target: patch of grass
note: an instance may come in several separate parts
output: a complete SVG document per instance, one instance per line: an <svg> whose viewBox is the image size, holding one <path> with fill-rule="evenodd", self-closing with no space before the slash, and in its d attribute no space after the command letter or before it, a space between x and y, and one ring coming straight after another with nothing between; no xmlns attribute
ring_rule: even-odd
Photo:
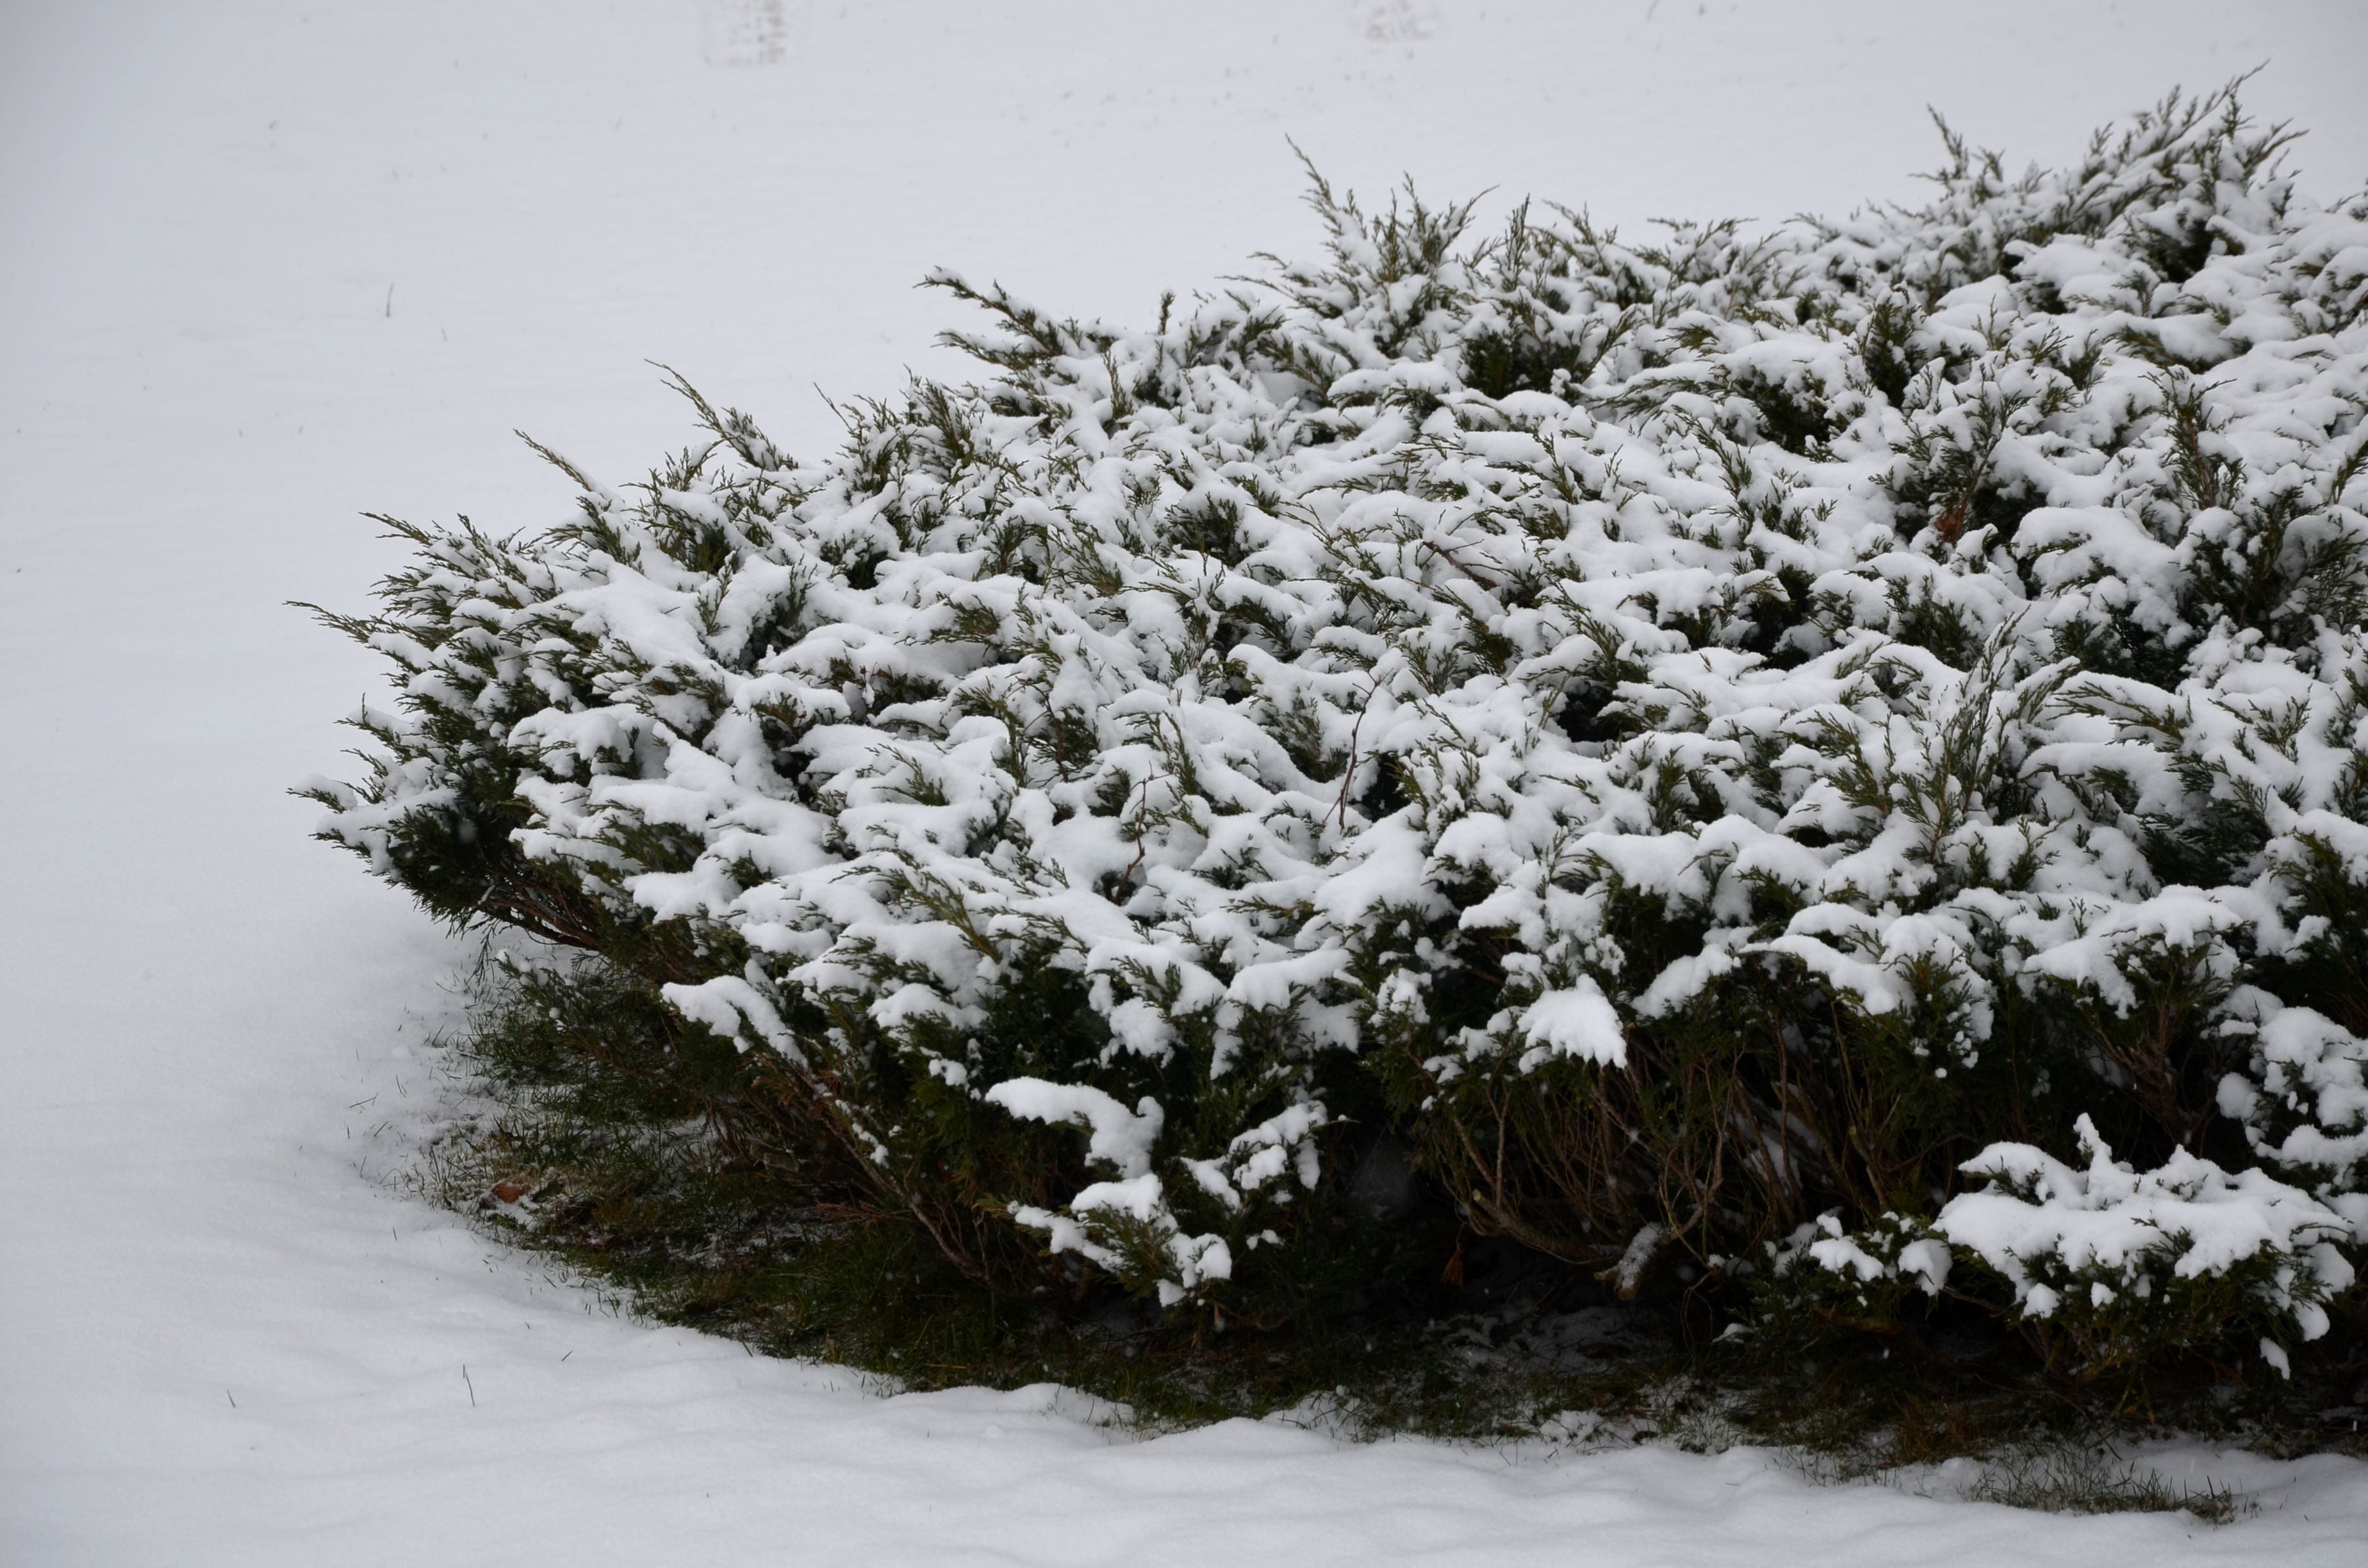
<svg viewBox="0 0 2368 1568"><path fill-rule="evenodd" d="M2187 1512L2209 1523L2226 1523L2254 1512L2254 1501L2208 1482L2199 1487L2178 1483L2119 1460L2108 1449L2074 1442L2011 1450L1990 1460L1965 1495L1970 1499L2052 1513Z"/></svg>
<svg viewBox="0 0 2368 1568"><path fill-rule="evenodd" d="M732 1337L762 1353L821 1358L871 1374L884 1390L1062 1383L1117 1406L1116 1419L1156 1431L1236 1416L1282 1416L1360 1437L1403 1432L1479 1441L1591 1446L1652 1440L1705 1452L1746 1443L1786 1449L1804 1473L1840 1483L1969 1456L1990 1461L1973 1494L2021 1506L2096 1511L2167 1507L2225 1518L2239 1503L2224 1492L2179 1489L2100 1458L2116 1434L2178 1428L2284 1451L2363 1448L2362 1438L2259 1386L2211 1380L2103 1389L2054 1380L2009 1335L1976 1316L1883 1344L1860 1335L1801 1341L1772 1326L1737 1339L1686 1344L1685 1315L1625 1304L1589 1277L1500 1241L1466 1240L1452 1280L1352 1290L1277 1329L1253 1330L1214 1312L1182 1319L1110 1294L1066 1313L988 1295L848 1178L741 1112L751 1085L730 1053L702 1056L646 990L596 962L524 966L489 958L471 978L469 1024L442 1042L478 1108L425 1149L416 1176L424 1194L606 1290L636 1315Z"/></svg>

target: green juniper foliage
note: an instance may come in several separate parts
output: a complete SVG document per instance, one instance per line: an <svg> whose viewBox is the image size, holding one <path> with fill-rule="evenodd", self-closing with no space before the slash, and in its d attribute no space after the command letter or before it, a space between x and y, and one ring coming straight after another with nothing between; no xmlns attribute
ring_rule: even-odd
<svg viewBox="0 0 2368 1568"><path fill-rule="evenodd" d="M990 1296L1079 1312L1119 1291L1190 1320L1286 1325L1358 1278L1454 1276L1464 1237L1494 1237L1702 1320L1891 1335L1955 1313L1992 1313L2063 1371L2093 1376L2197 1357L2287 1369L2350 1311L2368 1194L2368 199L2307 201L2231 89L2141 112L2068 167L2018 176L1952 136L1929 203L1772 228L1679 223L1643 242L1526 203L1493 233L1407 191L1376 212L1314 180L1320 253L1126 328L1064 318L947 273L930 280L988 318L962 335L984 379L852 405L839 454L803 463L682 384L707 437L638 484L611 489L544 449L583 493L573 518L531 535L393 524L416 551L366 616L325 618L392 662L398 701L356 719L375 744L359 783L313 785L333 838L453 923L501 922L598 956L666 1017L677 1070L723 1135L820 1176Z"/></svg>

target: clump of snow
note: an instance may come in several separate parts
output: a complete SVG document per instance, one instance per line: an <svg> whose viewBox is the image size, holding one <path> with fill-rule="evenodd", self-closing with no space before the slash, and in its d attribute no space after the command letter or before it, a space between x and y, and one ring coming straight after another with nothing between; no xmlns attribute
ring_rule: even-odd
<svg viewBox="0 0 2368 1568"><path fill-rule="evenodd" d="M2347 1213L2356 1232L2368 1238L2368 1203L2362 1203L2360 1173L2368 1157L2368 1042L2309 1007L2285 1006L2266 993L2248 989L2232 997L2228 1010L2230 1033L2253 1039L2254 1053L2243 1071L2229 1073L2219 1087L2219 1108L2243 1124L2255 1153L2274 1165L2312 1179L2315 1190Z"/></svg>
<svg viewBox="0 0 2368 1568"><path fill-rule="evenodd" d="M1938 1296L1950 1277L1952 1260L1947 1241L1930 1234L1929 1228L1888 1211L1874 1223L1854 1233L1847 1231L1839 1213L1829 1212L1798 1230L1779 1253L1781 1265L1788 1267L1804 1256L1832 1274L1864 1287L1881 1281L1905 1281L1930 1296Z"/></svg>

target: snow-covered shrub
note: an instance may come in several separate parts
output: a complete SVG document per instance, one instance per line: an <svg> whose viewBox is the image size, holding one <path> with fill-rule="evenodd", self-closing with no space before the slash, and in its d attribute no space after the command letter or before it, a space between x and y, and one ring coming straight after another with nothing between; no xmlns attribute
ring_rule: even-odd
<svg viewBox="0 0 2368 1568"><path fill-rule="evenodd" d="M2354 1272L2335 1244L2353 1239L2351 1224L2334 1210L2257 1168L2232 1175L2180 1148L2154 1171L2139 1172L2117 1163L2085 1115L2075 1123L2089 1165L2080 1170L2024 1145L1999 1144L1965 1166L1968 1175L1991 1178L1988 1189L1956 1196L1942 1209L1935 1227L1941 1236L2009 1282L2021 1314L2074 1337L2081 1365L2137 1363L2160 1349L2218 1338L2240 1322L2315 1340L2329 1326L2324 1302L2351 1283ZM2265 1338L2272 1361L2287 1368L2283 1349Z"/></svg>
<svg viewBox="0 0 2368 1568"><path fill-rule="evenodd" d="M2144 1227L2170 1200L2253 1216L2209 1253L2236 1305L2180 1319L2181 1341L2317 1310L2360 1234L2368 985L2368 199L2324 208L2302 197L2230 92L2162 103L2064 169L2015 176L1952 139L1930 203L1769 229L1679 224L1645 244L1525 205L1493 234L1410 197L1377 215L1315 183L1323 253L1124 328L1064 319L949 274L932 279L993 319L965 347L989 374L850 408L841 453L803 464L685 387L712 438L631 488L578 482L581 515L539 535L401 527L418 552L367 618L331 618L396 665L399 708L359 718L380 749L359 785L318 784L331 835L454 920L500 919L617 958L699 1026L739 1043L786 1109L984 1281L1030 1290L1087 1266L1167 1301L1245 1302L1360 1224L1348 1178L1378 1141L1406 1151L1468 1224L1642 1286L1659 1275L1732 1281L1823 1214L1818 1269L1920 1258L1915 1292L1989 1278L2031 1318L2037 1290L2180 1275L2201 1241L2099 1251L2057 1210ZM2055 1251L1952 1228L1981 1182L2055 1226ZM2184 1296L2108 1284L2125 1315Z"/></svg>
<svg viewBox="0 0 2368 1568"><path fill-rule="evenodd" d="M2340 1247L2356 1234L2345 1214L2257 1168L2233 1174L2180 1148L2157 1170L2140 1172L2116 1161L2085 1114L2075 1120L2086 1168L2068 1165L2026 1144L1998 1143L1962 1168L1988 1186L1951 1199L1930 1223L1889 1215L1852 1234L1833 1213L1798 1230L1775 1255L1779 1273L1800 1272L1830 1306L1852 1300L1873 1324L1895 1320L1910 1290L1938 1297L1961 1256L2006 1286L2015 1314L2045 1346L2082 1368L2100 1369L2141 1364L2158 1354L2258 1327L2264 1357L2291 1373L2282 1339L2316 1340L2329 1328L2326 1303L2353 1282L2354 1271Z"/></svg>

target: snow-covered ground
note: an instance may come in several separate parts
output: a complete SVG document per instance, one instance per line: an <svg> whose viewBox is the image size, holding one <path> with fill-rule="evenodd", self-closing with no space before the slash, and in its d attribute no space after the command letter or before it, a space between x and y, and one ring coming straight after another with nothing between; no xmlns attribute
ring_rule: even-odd
<svg viewBox="0 0 2368 1568"><path fill-rule="evenodd" d="M346 858L305 840L314 811L280 791L331 762L367 665L282 600L352 605L393 558L360 509L518 525L556 515L561 485L507 435L521 425L606 475L627 477L689 426L643 359L663 358L809 450L836 428L816 394L890 391L904 366L944 370L945 301L907 287L932 262L958 263L1062 309L1119 316L1308 237L1288 135L1338 180L1376 191L1405 170L1434 194L1535 191L1629 224L1658 213L1781 215L1908 193L1934 152L1923 104L2017 157L2068 155L2094 121L2266 61L2252 103L2304 125L2306 185L2329 195L2368 177L2368 15L2355 4L1864 5L1523 4L1452 0L1156 6L739 3L129 6L0 5L0 1563L1635 1561L2343 1562L2368 1558L2368 1466L2165 1449L2154 1461L2254 1494L2257 1514L2217 1531L2179 1516L2052 1519L1881 1488L1816 1489L1766 1456L1348 1445L1277 1423L1128 1441L1048 1391L875 1398L848 1375L629 1323L383 1184L438 1102L416 1042L450 1007L440 987L459 950Z"/></svg>

